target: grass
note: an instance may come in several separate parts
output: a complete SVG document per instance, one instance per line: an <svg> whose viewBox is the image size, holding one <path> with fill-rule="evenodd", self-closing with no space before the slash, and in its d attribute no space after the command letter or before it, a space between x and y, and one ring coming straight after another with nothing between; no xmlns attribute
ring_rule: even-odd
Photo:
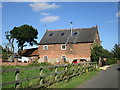
<svg viewBox="0 0 120 90"><path fill-rule="evenodd" d="M29 68L34 67L32 66L3 66L2 69L7 70L5 69L10 69L21 68L19 69L25 68L26 70L21 70L20 73L19 77L20 75L19 79L20 77L20 81L22 79L29 78L33 77L38 76L40 75L39 70L40 69L31 69L27 70L28 67ZM2 73L2 83L13 81L15 80L15 72L5 72L7 73ZM21 88L25 88L29 87L34 86L34 85L39 83L39 77L38 79L28 80L24 82L22 82L20 86ZM43 75L46 74L54 72L54 68L48 68L50 69L46 68L43 70ZM12 85L5 86L2 88L15 88L15 85L14 84L10 84ZM35 67L39 67L41 66L33 66ZM63 68L60 68L61 71ZM49 78L48 76L47 78Z"/></svg>
<svg viewBox="0 0 120 90"><path fill-rule="evenodd" d="M79 84L85 81L90 79L91 77L95 75L97 71L93 71L88 73L83 74L80 76L72 77L74 78L70 79L70 81L66 83L65 81L61 82L62 83L52 85L50 88L73 88L77 86ZM1 68L4 69L10 69L21 68L19 69L25 68L26 70L21 70L20 73L20 81L21 79L30 78L35 76L39 76L40 72L39 74L39 69L30 69L28 70L26 69L34 66L32 65L30 66L6 66ZM25 88L33 86L40 83L40 79L38 78L39 79L27 80L26 81L21 83L20 86L21 88ZM2 83L12 81L16 80L15 79L15 72L11 72L7 73L3 73L2 76ZM53 68L47 68L43 70L43 74L47 74L50 73L55 72L55 68L51 67ZM54 74L51 78L51 76L47 76L45 77L46 81L49 80L53 80L54 78ZM2 87L5 88L15 88L15 85L13 84L11 85ZM60 71L62 71L64 70L64 67L59 67L58 69L58 73ZM69 71L68 75L72 69L70 65L69 67ZM42 65L45 66L47 65L43 63ZM40 65L39 65L35 67L40 67ZM49 66L48 64L47 66Z"/></svg>
<svg viewBox="0 0 120 90"><path fill-rule="evenodd" d="M78 76L74 77L68 81L63 81L59 83L54 84L47 88L75 88L81 84L82 83L86 81L91 79L92 77L96 75L98 71L94 71L86 73L85 73Z"/></svg>

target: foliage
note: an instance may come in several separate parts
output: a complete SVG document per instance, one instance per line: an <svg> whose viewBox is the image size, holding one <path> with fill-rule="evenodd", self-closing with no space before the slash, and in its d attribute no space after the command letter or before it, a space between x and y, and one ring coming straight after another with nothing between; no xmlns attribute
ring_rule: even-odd
<svg viewBox="0 0 120 90"><path fill-rule="evenodd" d="M45 62L47 63L43 62L39 63L38 62L37 60L33 61L29 66L48 66L52 64Z"/></svg>
<svg viewBox="0 0 120 90"><path fill-rule="evenodd" d="M16 39L12 38L12 37L9 31L7 31L6 33L5 31L6 37L6 38L8 41L7 45L6 43L6 48L8 48L13 54L14 52L14 40Z"/></svg>
<svg viewBox="0 0 120 90"><path fill-rule="evenodd" d="M117 58L107 58L107 62L109 65L113 64L117 62Z"/></svg>
<svg viewBox="0 0 120 90"><path fill-rule="evenodd" d="M37 35L38 33L37 29L36 29L31 26L27 25L23 25L19 27L14 27L10 32L12 38L16 39L18 44L18 48L20 51L20 53L22 49L23 51L23 47L27 46L28 45L24 43L30 43L28 44L32 46L33 44L37 44L37 41L34 39L37 39Z"/></svg>
<svg viewBox="0 0 120 90"><path fill-rule="evenodd" d="M6 48L3 48L0 44L0 49L2 52L2 57L8 57L13 53Z"/></svg>
<svg viewBox="0 0 120 90"><path fill-rule="evenodd" d="M116 59L120 60L120 44L115 44L113 50L112 48L112 52L114 56L114 58L118 58Z"/></svg>
<svg viewBox="0 0 120 90"><path fill-rule="evenodd" d="M99 60L99 56L100 58L102 53L103 48L100 44L94 43L91 48L91 61L93 61L94 62Z"/></svg>
<svg viewBox="0 0 120 90"><path fill-rule="evenodd" d="M120 49L119 45L116 45L115 43L114 49L113 47L112 53L106 49L104 49L101 45L97 44L93 44L93 46L91 50L91 60L94 61L98 61L100 56L103 60L103 58L107 58L107 63L109 64L113 64L117 62L117 59L115 58L120 58Z"/></svg>
<svg viewBox="0 0 120 90"><path fill-rule="evenodd" d="M113 54L106 49L102 49L101 57L104 58L113 58Z"/></svg>

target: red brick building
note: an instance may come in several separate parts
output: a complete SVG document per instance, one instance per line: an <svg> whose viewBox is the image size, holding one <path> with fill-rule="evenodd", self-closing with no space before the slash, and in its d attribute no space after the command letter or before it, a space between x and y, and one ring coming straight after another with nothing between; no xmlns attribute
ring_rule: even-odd
<svg viewBox="0 0 120 90"><path fill-rule="evenodd" d="M32 57L33 61L34 59L38 59L39 58L38 49L39 48L33 48L29 49L26 49L22 51L22 56L27 57Z"/></svg>
<svg viewBox="0 0 120 90"><path fill-rule="evenodd" d="M71 35L71 31L70 29L56 30L47 30L40 42L38 46L39 47L38 50L39 58L40 56L39 62L44 62L46 60L51 63L59 62L62 58L64 61L68 61L70 64L75 59L85 59L89 61L91 56L91 49L90 51L91 46L94 42L99 43L100 43L100 39L97 26L96 27L86 28L81 28L83 29L78 28L76 29L72 29L72 33Z"/></svg>

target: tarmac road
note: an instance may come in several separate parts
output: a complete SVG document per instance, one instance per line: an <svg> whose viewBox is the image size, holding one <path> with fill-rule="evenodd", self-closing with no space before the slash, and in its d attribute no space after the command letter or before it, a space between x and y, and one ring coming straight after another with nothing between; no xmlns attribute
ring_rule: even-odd
<svg viewBox="0 0 120 90"><path fill-rule="evenodd" d="M118 64L115 64L111 66L105 70L103 70L97 73L98 74L89 80L85 82L76 88L118 88L119 87L118 84L118 72L120 76L120 71L116 70L118 69Z"/></svg>

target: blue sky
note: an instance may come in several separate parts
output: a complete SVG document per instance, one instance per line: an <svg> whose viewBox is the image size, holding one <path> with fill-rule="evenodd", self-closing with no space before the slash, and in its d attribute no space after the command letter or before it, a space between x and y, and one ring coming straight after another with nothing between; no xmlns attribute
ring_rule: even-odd
<svg viewBox="0 0 120 90"><path fill-rule="evenodd" d="M110 50L112 49L115 43L118 43L118 17L120 17L120 12L118 12L118 3L116 2L52 2L46 3L20 2L3 2L2 5L2 40L3 45L8 41L6 40L5 39L5 35L4 33L9 30L12 30L14 26L15 27L20 26L24 24L32 25L34 28L38 29L38 33L39 32L37 41L39 42L43 36L45 32L44 25L46 25L48 30L59 29L66 29L70 28L70 23L72 20L73 24L73 28L89 28L98 25L99 34L104 48ZM28 46L24 48L30 48L30 46ZM17 43L16 45L16 51L17 49Z"/></svg>

